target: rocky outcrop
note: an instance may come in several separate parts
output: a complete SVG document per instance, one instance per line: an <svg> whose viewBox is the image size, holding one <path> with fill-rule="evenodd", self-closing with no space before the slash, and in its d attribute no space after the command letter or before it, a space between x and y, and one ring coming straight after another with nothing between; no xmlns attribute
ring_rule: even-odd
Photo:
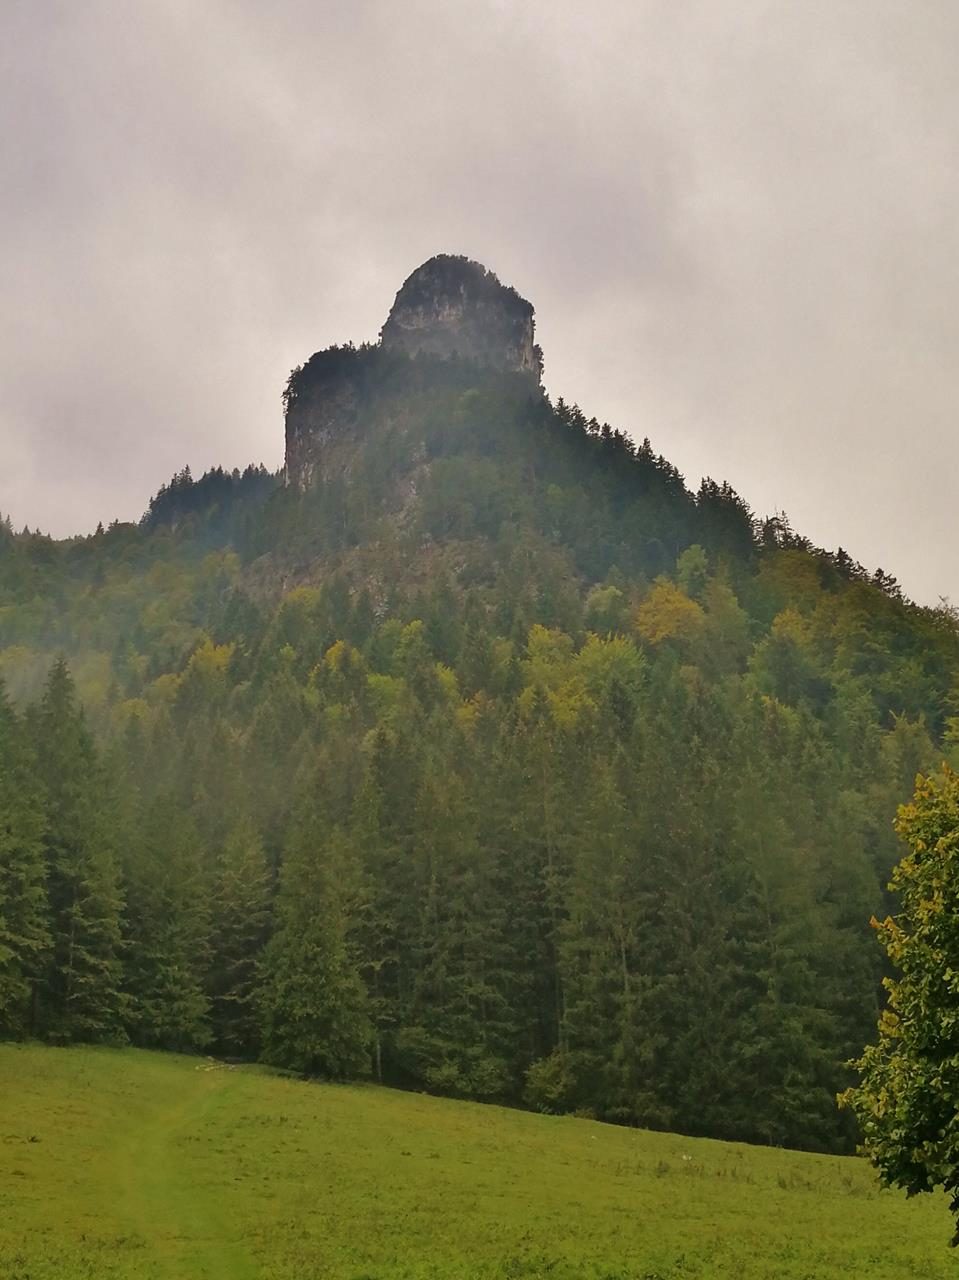
<svg viewBox="0 0 959 1280"><path fill-rule="evenodd" d="M426 262L410 275L399 290L376 347L334 347L318 353L292 373L286 392L286 484L301 491L343 469L343 459L358 438L364 392L374 382L377 364L421 356L463 360L499 375L513 375L519 390L539 391L542 369L541 351L534 341L534 311L532 305L483 266L464 257L440 255Z"/></svg>
<svg viewBox="0 0 959 1280"><path fill-rule="evenodd" d="M286 416L285 482L298 490L306 490L317 480L328 478L326 472L337 443L353 433L359 398L356 353L352 348L333 348L316 354L302 367L292 373L285 395Z"/></svg>
<svg viewBox="0 0 959 1280"><path fill-rule="evenodd" d="M534 341L534 310L531 304L480 264L463 257L439 254L415 270L401 286L381 334L382 347L416 355L422 353L444 357L459 356L489 368L526 374L539 383L542 371L541 354Z"/></svg>

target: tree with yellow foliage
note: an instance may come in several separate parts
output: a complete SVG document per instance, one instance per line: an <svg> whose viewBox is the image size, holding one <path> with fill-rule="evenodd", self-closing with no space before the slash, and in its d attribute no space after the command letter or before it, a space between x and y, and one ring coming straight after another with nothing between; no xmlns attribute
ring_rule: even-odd
<svg viewBox="0 0 959 1280"><path fill-rule="evenodd" d="M634 618L635 631L650 645L657 646L667 641L686 641L694 639L699 633L705 620L702 607L678 586L667 578L658 578L649 594L637 609Z"/></svg>
<svg viewBox="0 0 959 1280"><path fill-rule="evenodd" d="M959 1218L959 775L946 765L938 775L918 779L914 800L900 808L896 828L910 848L895 870L891 886L901 897L902 913L873 924L899 976L884 980L890 1000L878 1023L879 1041L867 1048L857 1064L861 1084L841 1095L840 1102L854 1111L863 1130L864 1146L886 1185L903 1187L909 1195L942 1187L949 1194L951 1211ZM951 1242L959 1245L959 1229Z"/></svg>

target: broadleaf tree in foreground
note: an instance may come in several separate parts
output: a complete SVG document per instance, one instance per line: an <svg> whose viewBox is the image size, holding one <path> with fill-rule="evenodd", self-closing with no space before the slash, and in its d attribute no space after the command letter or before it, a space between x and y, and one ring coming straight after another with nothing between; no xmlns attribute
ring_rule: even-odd
<svg viewBox="0 0 959 1280"><path fill-rule="evenodd" d="M857 1065L862 1081L840 1097L855 1112L862 1129L865 1149L878 1168L884 1184L902 1187L910 1195L942 1187L950 1196L950 1208L959 1220L959 775L945 765L937 775L918 778L914 801L900 808L896 829L911 848L894 871L891 888L900 895L902 910L897 916L873 922L888 956L900 976L885 979L889 1004L880 1017L878 1042L866 1048ZM959 1245L959 1229L951 1242Z"/></svg>

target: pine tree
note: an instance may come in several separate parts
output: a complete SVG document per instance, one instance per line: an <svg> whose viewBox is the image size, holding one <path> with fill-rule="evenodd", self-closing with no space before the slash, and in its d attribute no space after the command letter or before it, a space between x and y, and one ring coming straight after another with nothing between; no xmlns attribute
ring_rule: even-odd
<svg viewBox="0 0 959 1280"><path fill-rule="evenodd" d="M257 966L269 929L271 880L259 836L249 819L241 819L230 832L218 862L213 899L214 934L212 941L211 989L213 998L212 1019L214 1037L218 1048L228 1055L255 1056L259 1045L259 1025L254 1001Z"/></svg>
<svg viewBox="0 0 959 1280"><path fill-rule="evenodd" d="M57 1041L106 1039L121 1035L121 916L122 902L111 827L111 798L66 665L61 659L52 667L42 699L29 721L36 738L39 775L45 791L46 807L44 840L52 939L38 1010L37 1031Z"/></svg>
<svg viewBox="0 0 959 1280"><path fill-rule="evenodd" d="M263 953L257 995L261 1018L264 1060L309 1074L340 1078L369 1072L372 1034L366 991L357 970L348 936L348 924L342 879L347 861L347 846L336 832L325 838L318 835L316 821L302 811L295 820L283 864L276 910L277 929Z"/></svg>
<svg viewBox="0 0 959 1280"><path fill-rule="evenodd" d="M44 859L42 797L37 780L35 763L29 755L23 726L11 708L0 681L0 1034L21 1034L31 1029L34 1016L33 1001L50 942Z"/></svg>
<svg viewBox="0 0 959 1280"><path fill-rule="evenodd" d="M374 1029L374 1061L377 1079L390 1078L398 1067L396 1048L397 1028L407 1020L414 981L412 954L418 904L416 891L411 887L409 870L414 840L415 802L422 765L417 738L412 734L399 734L380 726L370 736L366 751L365 774L356 796L350 829L361 867L361 902L355 923L360 967L369 995L368 1006Z"/></svg>
<svg viewBox="0 0 959 1280"><path fill-rule="evenodd" d="M413 1077L440 1091L476 1097L504 1096L511 1082L503 1030L504 1012L499 970L503 947L501 911L495 884L495 860L490 849L477 842L478 819L463 782L451 772L449 750L424 778L416 806L415 859L410 869L418 908L413 948L414 977L405 1021L397 1040L403 1064Z"/></svg>
<svg viewBox="0 0 959 1280"><path fill-rule="evenodd" d="M137 1044L186 1051L205 1047L210 1042L209 1001L203 986L208 966L209 918L208 889L202 869L200 844L194 822L170 796L157 797L144 816L140 847L128 863L128 941L127 988L130 998L128 1018L131 1036Z"/></svg>

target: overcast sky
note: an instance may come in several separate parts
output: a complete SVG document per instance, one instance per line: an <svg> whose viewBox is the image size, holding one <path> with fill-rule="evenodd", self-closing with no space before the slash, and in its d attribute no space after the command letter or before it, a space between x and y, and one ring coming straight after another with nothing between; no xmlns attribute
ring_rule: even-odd
<svg viewBox="0 0 959 1280"><path fill-rule="evenodd" d="M174 469L282 462L281 391L290 368L332 341L375 339L401 280L433 252L461 252L484 262L535 304L549 392L654 443L696 486L704 473L730 481L760 514L782 509L809 538L892 572L924 603L959 594L955 533L959 332L959 4L947 0L285 0L2 0L0 21L0 511L59 535L91 530L99 519L135 519Z"/></svg>

